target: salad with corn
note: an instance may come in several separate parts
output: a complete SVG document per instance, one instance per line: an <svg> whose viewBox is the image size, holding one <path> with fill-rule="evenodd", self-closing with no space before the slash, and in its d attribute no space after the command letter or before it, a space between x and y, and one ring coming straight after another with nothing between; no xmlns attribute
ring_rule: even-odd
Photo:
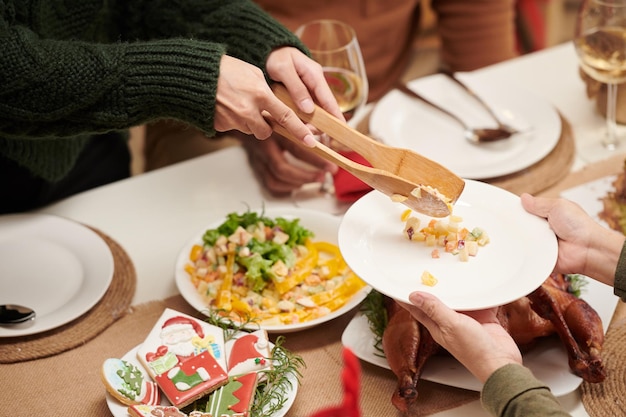
<svg viewBox="0 0 626 417"><path fill-rule="evenodd" d="M255 212L248 211L244 213L230 213L221 225L204 233L201 244L193 245L185 269L197 291L206 302L208 307L236 321L252 321L260 325L273 325L301 323L321 317L341 307L366 284L348 268L337 246L329 242L315 240L313 232L300 224L300 219L270 218Z"/></svg>

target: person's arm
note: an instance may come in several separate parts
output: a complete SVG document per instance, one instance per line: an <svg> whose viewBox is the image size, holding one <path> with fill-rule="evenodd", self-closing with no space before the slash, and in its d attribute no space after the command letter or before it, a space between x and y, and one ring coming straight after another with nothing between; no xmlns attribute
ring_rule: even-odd
<svg viewBox="0 0 626 417"><path fill-rule="evenodd" d="M179 2L131 0L119 3L130 9L98 10L90 11L89 7L98 8L100 1L76 10L84 13L56 13L65 7L55 6L58 0L43 3L29 12L34 14L25 18L0 8L0 48L3 52L0 68L3 90L0 101L3 111L0 120L0 131L4 137L23 139L68 136L126 128L160 118L174 118L198 127L209 135L215 134L214 122L218 79L223 56L228 54L264 69L265 61L272 51L281 46L289 45L300 46L298 39L248 0L199 0ZM301 122L291 117L290 121L300 128L298 136L310 131ZM38 21L41 27L33 28L27 26L28 21ZM271 100L269 89L265 83L264 100ZM143 29L128 29L134 25L145 25ZM173 15L174 5L179 5L178 15ZM126 16L122 22L115 21L121 15ZM69 28L79 28L75 34ZM199 19L204 11L209 14ZM277 108L277 99L271 104Z"/></svg>
<svg viewBox="0 0 626 417"><path fill-rule="evenodd" d="M555 417L569 416L570 414L565 412L556 398L545 384L535 378L528 368L517 364L509 364L498 369L486 380L481 393L481 405L494 416L511 417L526 417L530 416Z"/></svg>

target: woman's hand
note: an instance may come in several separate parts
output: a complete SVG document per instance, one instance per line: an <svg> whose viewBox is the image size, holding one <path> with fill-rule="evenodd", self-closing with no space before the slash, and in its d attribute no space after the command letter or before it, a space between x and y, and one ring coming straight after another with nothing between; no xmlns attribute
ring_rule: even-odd
<svg viewBox="0 0 626 417"><path fill-rule="evenodd" d="M546 219L557 237L558 241L558 256L555 270L564 274L575 273L584 274L609 285L613 285L615 270L624 241L624 236L617 232L604 227L588 215L580 206L573 202L562 198L555 199L535 197L528 194L522 194L521 199L523 207L530 213Z"/></svg>
<svg viewBox="0 0 626 417"><path fill-rule="evenodd" d="M510 335L500 324L496 316L497 308L461 313L455 311L449 308L432 294L421 292L412 292L409 297L411 304L401 304L408 309L412 316L427 328L434 339L460 362L480 381L484 383L493 372L505 365L513 363L522 364L522 357L518 347Z"/></svg>
<svg viewBox="0 0 626 417"><path fill-rule="evenodd" d="M298 49L291 47L283 47L275 50L269 55L266 64L266 71L272 80L283 83L300 109L306 113L311 113L314 109L313 103L315 102L327 111L341 120L345 120L340 110L337 102L324 76L321 65L304 54Z"/></svg>
<svg viewBox="0 0 626 417"><path fill-rule="evenodd" d="M273 94L260 69L239 59L223 55L220 66L220 75L218 79L214 125L216 130L222 132L234 129L246 134L251 134L261 140L268 138L272 133L272 128L264 116L268 115L302 141L306 146L314 146L315 139L311 131L298 117L295 113Z"/></svg>
<svg viewBox="0 0 626 417"><path fill-rule="evenodd" d="M237 130L246 134L251 134L262 140L268 138L272 133L272 128L264 117L268 115L308 146L314 146L315 139L309 127L304 124L293 111L274 95L260 69L239 59L224 55L221 60L217 91L214 128L219 131ZM301 110L308 113L314 111L314 101L335 116L343 120L339 107L325 79L320 65L295 48L283 47L272 52L267 59L266 70L272 79L283 83Z"/></svg>

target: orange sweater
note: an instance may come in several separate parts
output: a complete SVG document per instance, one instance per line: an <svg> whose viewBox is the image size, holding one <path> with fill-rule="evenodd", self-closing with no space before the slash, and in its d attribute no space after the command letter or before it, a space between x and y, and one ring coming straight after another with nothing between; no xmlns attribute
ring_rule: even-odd
<svg viewBox="0 0 626 417"><path fill-rule="evenodd" d="M309 0L290 1L282 0L254 0L262 7L291 30L309 21L319 19L337 19L350 24L356 31L362 50L370 87L369 101L377 100L393 86L406 68L412 49L415 36L419 31L421 9L420 0ZM437 26L442 48L442 64L455 71L472 70L516 56L515 29L515 0L431 0L433 9L437 17Z"/></svg>

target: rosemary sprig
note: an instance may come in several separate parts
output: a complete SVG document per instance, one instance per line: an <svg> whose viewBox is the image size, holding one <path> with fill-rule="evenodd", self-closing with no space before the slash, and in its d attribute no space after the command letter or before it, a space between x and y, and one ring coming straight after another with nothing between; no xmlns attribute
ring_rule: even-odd
<svg viewBox="0 0 626 417"><path fill-rule="evenodd" d="M569 283L568 292L576 296L576 297L580 297L588 284L587 278L583 275L577 274L569 274L564 277Z"/></svg>
<svg viewBox="0 0 626 417"><path fill-rule="evenodd" d="M370 329L374 335L374 346L377 352L379 352L379 356L384 357L384 354L382 346L382 340L383 334L388 322L388 316L384 304L384 295L373 289L366 297L362 303L360 309L367 318L369 323Z"/></svg>
<svg viewBox="0 0 626 417"><path fill-rule="evenodd" d="M276 341L272 350L272 357L274 365L272 369L262 371L261 379L262 381L257 387L253 404L251 408L251 415L254 417L268 417L272 415L283 407L289 397L289 392L293 387L293 377L299 385L301 375L300 369L306 366L302 357L291 352L283 346L284 340L284 336L279 336Z"/></svg>

